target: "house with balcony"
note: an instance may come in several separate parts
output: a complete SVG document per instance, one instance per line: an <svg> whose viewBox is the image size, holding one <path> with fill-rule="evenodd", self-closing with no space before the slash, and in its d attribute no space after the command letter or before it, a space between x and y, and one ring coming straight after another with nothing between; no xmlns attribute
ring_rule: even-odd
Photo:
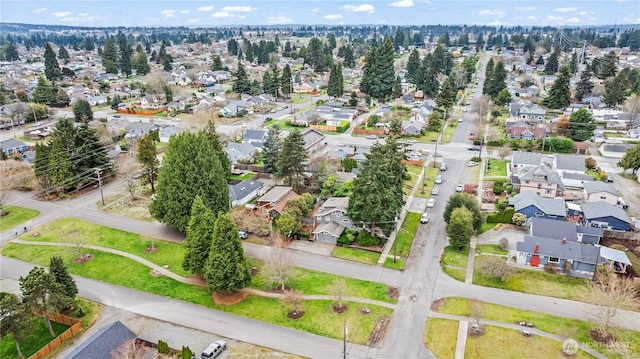
<svg viewBox="0 0 640 359"><path fill-rule="evenodd" d="M535 166L519 167L512 172L511 181L515 189L521 193L530 192L537 194L539 196L547 198L555 198L563 195L565 188L559 176L550 168L544 164L539 164Z"/></svg>

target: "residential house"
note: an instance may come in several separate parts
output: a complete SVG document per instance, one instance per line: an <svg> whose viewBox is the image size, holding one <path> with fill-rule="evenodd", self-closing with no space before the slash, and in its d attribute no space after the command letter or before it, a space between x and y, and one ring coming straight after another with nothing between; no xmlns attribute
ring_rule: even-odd
<svg viewBox="0 0 640 359"><path fill-rule="evenodd" d="M186 107L184 103L174 101L167 104L167 110L170 112L177 112L185 110Z"/></svg>
<svg viewBox="0 0 640 359"><path fill-rule="evenodd" d="M603 229L601 228L583 226L574 222L566 221L559 221L557 220L538 217L530 219L530 236L550 238L561 240L565 239L569 241L591 244L599 244L600 241L603 235Z"/></svg>
<svg viewBox="0 0 640 359"><path fill-rule="evenodd" d="M63 358L68 359L103 358L111 358L114 351L126 341L136 339L137 335L119 321L114 322L101 328L87 339L78 345L68 354Z"/></svg>
<svg viewBox="0 0 640 359"><path fill-rule="evenodd" d="M252 179L248 179L238 183L234 185L229 184L229 193L232 206L233 207L239 206L248 203L252 199L265 193L264 188L264 184L260 181Z"/></svg>
<svg viewBox="0 0 640 359"><path fill-rule="evenodd" d="M426 123L422 121L418 120L406 120L401 122L401 130L403 134L411 136L417 136L421 135L421 131L426 127Z"/></svg>
<svg viewBox="0 0 640 359"><path fill-rule="evenodd" d="M586 182L593 181L593 176L586 175L585 156L554 155L553 158L552 163L554 170L560 177L564 185L568 187L583 188L583 184Z"/></svg>
<svg viewBox="0 0 640 359"><path fill-rule="evenodd" d="M312 232L313 238L316 241L325 243L336 244L338 239L342 234L346 228L355 229L355 227L347 215L347 210L349 199L348 197L331 197L326 200L315 214L314 217L314 228Z"/></svg>
<svg viewBox="0 0 640 359"><path fill-rule="evenodd" d="M241 162L251 162L254 160L256 153L256 148L249 143L242 143L230 142L225 146L225 151L232 165Z"/></svg>
<svg viewBox="0 0 640 359"><path fill-rule="evenodd" d="M93 96L88 94L86 97L87 102L92 106L102 106L107 104L107 99L105 96L97 95Z"/></svg>
<svg viewBox="0 0 640 359"><path fill-rule="evenodd" d="M586 226L590 226L609 229L619 231L630 231L632 226L632 221L623 209L615 205L610 204L604 201L598 201L594 202L588 202L581 204L581 208L583 216L582 220L583 220Z"/></svg>
<svg viewBox="0 0 640 359"><path fill-rule="evenodd" d="M590 202L603 201L608 203L612 205L619 205L619 193L614 186L604 182L600 181L592 181L590 182L585 182L583 190L584 194L584 198L585 202Z"/></svg>
<svg viewBox="0 0 640 359"><path fill-rule="evenodd" d="M511 116L522 119L527 120L534 123L544 122L544 117L546 113L544 109L540 108L537 104L524 100L520 99L515 101L510 104L510 112Z"/></svg>
<svg viewBox="0 0 640 359"><path fill-rule="evenodd" d="M245 131L242 141L244 143L248 143L257 148L262 149L264 142L267 137L267 131L261 130L254 130L250 129Z"/></svg>
<svg viewBox="0 0 640 359"><path fill-rule="evenodd" d="M516 246L516 263L533 267L544 267L547 263L552 263L558 268L565 271L566 275L585 278L593 278L597 265L600 261L600 247L594 245L566 240L562 240L526 235L522 242L518 242Z"/></svg>
<svg viewBox="0 0 640 359"><path fill-rule="evenodd" d="M154 95L145 95L140 101L141 107L147 109L159 109L164 107L165 106L165 102L158 96Z"/></svg>
<svg viewBox="0 0 640 359"><path fill-rule="evenodd" d="M325 137L325 135L314 129L308 128L300 132L305 142L305 149L310 155L316 150L323 146Z"/></svg>
<svg viewBox="0 0 640 359"><path fill-rule="evenodd" d="M174 125L169 125L171 126L160 127L158 131L159 131L159 141L162 143L168 143L171 137L181 132L182 132L183 129Z"/></svg>
<svg viewBox="0 0 640 359"><path fill-rule="evenodd" d="M107 122L106 127L109 134L114 136L119 135L125 133L126 129L130 124L131 126L131 122L123 118L113 118Z"/></svg>
<svg viewBox="0 0 640 359"><path fill-rule="evenodd" d="M219 115L225 117L236 117L240 114L246 112L249 104L245 101L230 101L227 105L219 110Z"/></svg>
<svg viewBox="0 0 640 359"><path fill-rule="evenodd" d="M558 198L548 198L539 196L532 192L524 192L516 195L509 199L509 205L514 207L515 212L526 215L528 219L539 217L540 218L547 218L557 220L563 220L566 216L565 200Z"/></svg>
<svg viewBox="0 0 640 359"><path fill-rule="evenodd" d="M549 136L550 130L545 126L533 126L526 123L524 119L519 119L518 121L507 124L504 131L507 136L512 139L516 138L529 140L545 138Z"/></svg>
<svg viewBox="0 0 640 359"><path fill-rule="evenodd" d="M626 273L627 266L632 265L626 253L623 251L607 247L601 246L600 249L600 263L605 266L614 271L622 274Z"/></svg>
<svg viewBox="0 0 640 359"><path fill-rule="evenodd" d="M631 145L620 143L611 143L611 140L606 140L610 143L603 143L599 148L600 152L601 152L603 157L622 158L626 152L629 148L636 145Z"/></svg>
<svg viewBox="0 0 640 359"><path fill-rule="evenodd" d="M0 149L8 156L15 154L27 152L28 148L27 144L21 141L14 139L9 139L0 141Z"/></svg>
<svg viewBox="0 0 640 359"><path fill-rule="evenodd" d="M21 102L15 102L17 103L6 104L0 106L0 128L9 128L13 126L21 125L25 123L26 114L32 111L31 107L25 103Z"/></svg>
<svg viewBox="0 0 640 359"><path fill-rule="evenodd" d="M517 168L525 166L533 166L541 164L542 158L541 154L537 153L529 152L523 152L519 151L512 154L511 166L513 172Z"/></svg>
<svg viewBox="0 0 640 359"><path fill-rule="evenodd" d="M150 133L150 132L159 130L155 124L151 123L141 122L133 122L128 125L125 129L126 132L125 137L128 138L139 138Z"/></svg>
<svg viewBox="0 0 640 359"><path fill-rule="evenodd" d="M294 192L292 187L280 186L275 186L258 199L256 203L257 206L263 213L272 217L275 214L282 214L285 206L287 202L300 196Z"/></svg>
<svg viewBox="0 0 640 359"><path fill-rule="evenodd" d="M514 171L511 177L511 181L515 189L519 190L519 193L532 192L542 197L551 198L557 197L562 195L564 191L564 186L559 176L545 164L540 164L535 166L521 167Z"/></svg>

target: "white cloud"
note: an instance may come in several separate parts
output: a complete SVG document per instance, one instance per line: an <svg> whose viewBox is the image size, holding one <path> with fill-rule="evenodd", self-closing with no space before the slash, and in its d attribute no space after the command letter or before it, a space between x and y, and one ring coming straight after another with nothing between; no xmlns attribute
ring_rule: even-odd
<svg viewBox="0 0 640 359"><path fill-rule="evenodd" d="M267 22L271 24L283 24L292 23L293 21L292 19L286 16L280 15L281 16L276 16L267 18Z"/></svg>
<svg viewBox="0 0 640 359"><path fill-rule="evenodd" d="M559 8L556 8L552 10L555 12L559 12L564 13L573 12L577 11L577 8L573 7L563 7Z"/></svg>
<svg viewBox="0 0 640 359"><path fill-rule="evenodd" d="M233 15L227 12L221 11L217 12L215 12L212 16L212 17L217 18L224 18L233 17Z"/></svg>
<svg viewBox="0 0 640 359"><path fill-rule="evenodd" d="M331 20L335 20L342 19L343 16L340 14L332 14L324 16L324 19Z"/></svg>
<svg viewBox="0 0 640 359"><path fill-rule="evenodd" d="M574 23L579 23L581 22L579 18L575 17L570 17L572 18L568 18L564 20L567 23L571 23L576 24Z"/></svg>
<svg viewBox="0 0 640 359"><path fill-rule="evenodd" d="M522 12L534 11L536 8L533 6L520 6L513 8L517 11L524 11Z"/></svg>
<svg viewBox="0 0 640 359"><path fill-rule="evenodd" d="M240 19L244 19L247 17L244 15L242 15L237 17Z"/></svg>
<svg viewBox="0 0 640 359"><path fill-rule="evenodd" d="M157 22L160 20L157 18L146 18L144 19L148 22Z"/></svg>
<svg viewBox="0 0 640 359"><path fill-rule="evenodd" d="M547 14L546 19L553 22L560 22L564 21L564 17L560 16L556 16L548 15Z"/></svg>
<svg viewBox="0 0 640 359"><path fill-rule="evenodd" d="M68 11L63 11L61 12L57 12L51 13L51 17L52 16L60 18L66 18L71 16L72 14L72 12Z"/></svg>
<svg viewBox="0 0 640 359"><path fill-rule="evenodd" d="M181 10L180 13L182 14L186 14L190 13L190 10Z"/></svg>
<svg viewBox="0 0 640 359"><path fill-rule="evenodd" d="M498 20L494 20L496 21L493 21L487 24L487 25L492 26L497 26L504 25Z"/></svg>
<svg viewBox="0 0 640 359"><path fill-rule="evenodd" d="M596 12L581 11L579 14L584 16L589 15L594 15L595 13Z"/></svg>
<svg viewBox="0 0 640 359"><path fill-rule="evenodd" d="M412 7L415 5L413 0L398 0L400 1L393 2L389 4L389 6L394 7Z"/></svg>
<svg viewBox="0 0 640 359"><path fill-rule="evenodd" d="M188 22L186 23L196 23L200 21L197 19L190 19L186 21Z"/></svg>
<svg viewBox="0 0 640 359"><path fill-rule="evenodd" d="M533 16L528 16L527 19L535 21L537 20L537 17L532 15Z"/></svg>
<svg viewBox="0 0 640 359"><path fill-rule="evenodd" d="M320 11L320 9L319 8L315 8L311 10L311 13L316 13Z"/></svg>
<svg viewBox="0 0 640 359"><path fill-rule="evenodd" d="M223 13L224 12L250 12L256 8L252 8L249 6L226 6L222 8Z"/></svg>
<svg viewBox="0 0 640 359"><path fill-rule="evenodd" d="M496 16L501 18L505 16L505 11L501 9L484 9L479 12L479 15L484 16Z"/></svg>
<svg viewBox="0 0 640 359"><path fill-rule="evenodd" d="M163 17L167 18L171 18L176 16L177 11L175 10L163 10L159 13L161 13Z"/></svg>
<svg viewBox="0 0 640 359"><path fill-rule="evenodd" d="M102 20L102 18L98 16L93 16L88 13L81 13L76 16L71 16L71 14L69 11L69 16L61 18L60 17L60 21L65 22L85 23L89 23L94 22L98 20Z"/></svg>
<svg viewBox="0 0 640 359"><path fill-rule="evenodd" d="M344 5L343 8L348 12L361 12L374 13L375 11L375 7L369 4L362 4L360 5Z"/></svg>
<svg viewBox="0 0 640 359"><path fill-rule="evenodd" d="M47 8L39 8L33 11L35 13L39 13L43 12L47 10Z"/></svg>
<svg viewBox="0 0 640 359"><path fill-rule="evenodd" d="M215 8L212 6L201 6L203 7L198 7L197 9L198 11L207 12L211 11Z"/></svg>

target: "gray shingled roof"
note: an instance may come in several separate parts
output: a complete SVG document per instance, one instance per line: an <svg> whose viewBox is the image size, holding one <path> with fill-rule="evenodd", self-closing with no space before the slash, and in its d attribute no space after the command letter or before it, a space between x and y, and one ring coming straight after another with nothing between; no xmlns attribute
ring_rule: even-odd
<svg viewBox="0 0 640 359"><path fill-rule="evenodd" d="M512 160L512 164L521 165L540 165L542 157L540 153L526 152L522 152L518 151L518 152L513 153Z"/></svg>
<svg viewBox="0 0 640 359"><path fill-rule="evenodd" d="M585 158L581 156L572 156L556 155L556 169L561 170L582 171L582 172L586 171Z"/></svg>
<svg viewBox="0 0 640 359"><path fill-rule="evenodd" d="M127 327L118 321L116 321L100 329L89 338L82 343L64 358L67 359L107 358L111 358L111 352L119 346L124 341L130 339L135 339L136 335Z"/></svg>
<svg viewBox="0 0 640 359"><path fill-rule="evenodd" d="M548 215L555 215L563 217L566 216L565 200L558 198L547 198L541 197L534 193L527 191L516 195L509 200L509 204L514 206L515 211L518 211L529 206L533 205Z"/></svg>
<svg viewBox="0 0 640 359"><path fill-rule="evenodd" d="M542 218L532 218L530 230L532 236L556 239L560 240L565 238L570 241L577 241L577 225L573 222Z"/></svg>
<svg viewBox="0 0 640 359"><path fill-rule="evenodd" d="M517 242L516 251L527 253L535 253L535 247L539 244L539 255L550 257L556 257L564 259L570 259L585 263L594 264L598 263L600 248L596 246L577 242L568 241L564 244L562 240L541 237L529 236L525 236L523 242Z"/></svg>
<svg viewBox="0 0 640 359"><path fill-rule="evenodd" d="M243 141L252 141L250 140L258 141L262 141L265 139L266 135L266 131L262 130L259 130L247 129L243 137Z"/></svg>
<svg viewBox="0 0 640 359"><path fill-rule="evenodd" d="M592 202L582 203L581 208L585 219L589 220L611 216L620 220L627 223L632 223L631 220L627 214L622 208L615 206L603 201L595 201L597 202Z"/></svg>
<svg viewBox="0 0 640 359"><path fill-rule="evenodd" d="M5 149L12 149L20 147L26 146L25 142L13 139L8 139L0 141L0 148L4 150Z"/></svg>
<svg viewBox="0 0 640 359"><path fill-rule="evenodd" d="M611 185L607 183L600 181L593 181L591 182L585 182L583 185L584 189L587 194L602 192L606 192L619 197L619 192Z"/></svg>
<svg viewBox="0 0 640 359"><path fill-rule="evenodd" d="M592 182L594 181L594 177L584 174L563 171L561 176L565 179L570 179L583 181L583 183Z"/></svg>
<svg viewBox="0 0 640 359"><path fill-rule="evenodd" d="M541 179L548 183L555 184L561 184L562 181L558 174L549 168L545 165L538 164L529 168L524 172L519 175L520 181L526 180L533 181L538 181Z"/></svg>
<svg viewBox="0 0 640 359"><path fill-rule="evenodd" d="M242 181L235 185L229 185L229 192L231 200L236 200L241 199L245 197L249 194L262 187L264 185L261 181L250 179Z"/></svg>

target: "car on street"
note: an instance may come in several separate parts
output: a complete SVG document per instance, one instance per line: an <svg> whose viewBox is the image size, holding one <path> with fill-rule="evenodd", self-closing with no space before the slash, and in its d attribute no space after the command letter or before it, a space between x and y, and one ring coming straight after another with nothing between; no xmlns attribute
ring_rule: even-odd
<svg viewBox="0 0 640 359"><path fill-rule="evenodd" d="M442 162L440 167L440 171L445 171L447 170L447 166L446 162Z"/></svg>
<svg viewBox="0 0 640 359"><path fill-rule="evenodd" d="M431 194L434 195L438 195L439 193L439 187L434 187L432 190Z"/></svg>
<svg viewBox="0 0 640 359"><path fill-rule="evenodd" d="M214 359L218 357L226 348L226 342L222 340L216 340L210 344L202 353L201 355L201 359Z"/></svg>
<svg viewBox="0 0 640 359"><path fill-rule="evenodd" d="M412 152L408 155L411 157L420 157L423 155L419 152L414 152L416 151Z"/></svg>
<svg viewBox="0 0 640 359"><path fill-rule="evenodd" d="M238 232L238 236L243 240L248 238L248 232L243 230L239 230Z"/></svg>
<svg viewBox="0 0 640 359"><path fill-rule="evenodd" d="M610 174L608 174L606 180L606 182L613 182L614 180L613 181L613 176Z"/></svg>
<svg viewBox="0 0 640 359"><path fill-rule="evenodd" d="M475 167L479 165L479 162L472 161L468 161L470 162L467 162L466 166L469 167Z"/></svg>
<svg viewBox="0 0 640 359"><path fill-rule="evenodd" d="M463 118L461 116L458 120L459 123L463 122Z"/></svg>
<svg viewBox="0 0 640 359"><path fill-rule="evenodd" d="M420 219L420 223L424 224L428 222L429 220L429 214L427 213L423 213Z"/></svg>
<svg viewBox="0 0 640 359"><path fill-rule="evenodd" d="M417 140L413 139L410 139L406 142L411 143L417 143Z"/></svg>
<svg viewBox="0 0 640 359"><path fill-rule="evenodd" d="M435 200L434 198L430 198L427 202L426 207L429 208L433 208L435 205Z"/></svg>
<svg viewBox="0 0 640 359"><path fill-rule="evenodd" d="M274 118L270 117L266 117L264 120L264 123L266 123L272 120Z"/></svg>
<svg viewBox="0 0 640 359"><path fill-rule="evenodd" d="M468 148L468 150L473 151L480 151L480 146L472 146Z"/></svg>
<svg viewBox="0 0 640 359"><path fill-rule="evenodd" d="M377 139L377 136L375 135L367 135L366 138L369 139Z"/></svg>
<svg viewBox="0 0 640 359"><path fill-rule="evenodd" d="M463 186L462 184L458 184L456 187L456 192L462 192L463 190Z"/></svg>
<svg viewBox="0 0 640 359"><path fill-rule="evenodd" d="M442 184L443 180L443 179L442 175L437 175L437 177L435 179L435 184Z"/></svg>

